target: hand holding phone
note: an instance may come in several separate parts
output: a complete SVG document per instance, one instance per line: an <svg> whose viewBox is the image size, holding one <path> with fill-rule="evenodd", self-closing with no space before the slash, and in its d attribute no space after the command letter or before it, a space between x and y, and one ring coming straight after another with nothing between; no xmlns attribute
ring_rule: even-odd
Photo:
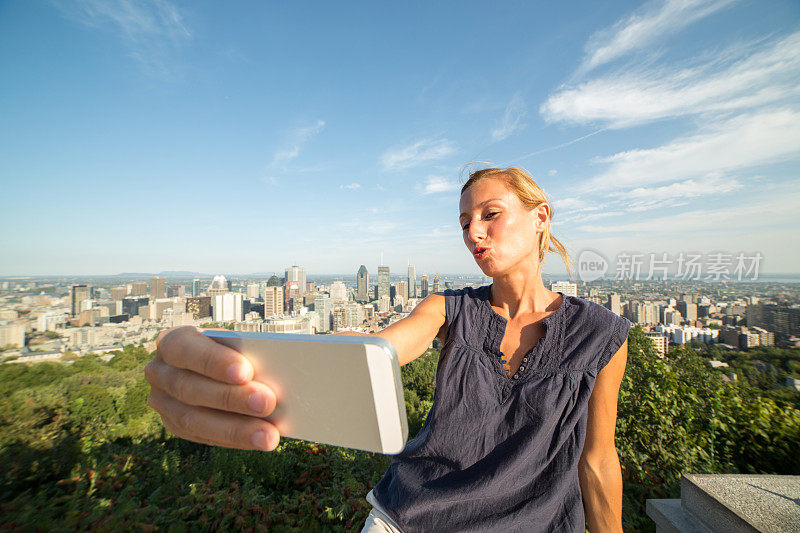
<svg viewBox="0 0 800 533"><path fill-rule="evenodd" d="M278 446L280 434L275 425L263 419L274 411L276 406L276 395L270 387L253 379L254 371L252 364L239 352L216 342L204 334L200 328L185 326L164 331L159 335L155 357L145 368L145 376L151 387L148 404L160 414L166 428L178 437L202 443L240 449L271 451Z"/></svg>
<svg viewBox="0 0 800 533"><path fill-rule="evenodd" d="M245 356L253 366L253 382L263 383L273 391L277 400L276 407L266 418L284 436L375 452L391 454L399 453L404 447L408 432L400 369L395 349L388 340L375 336L347 336L236 332L224 330L206 330L204 334Z"/></svg>

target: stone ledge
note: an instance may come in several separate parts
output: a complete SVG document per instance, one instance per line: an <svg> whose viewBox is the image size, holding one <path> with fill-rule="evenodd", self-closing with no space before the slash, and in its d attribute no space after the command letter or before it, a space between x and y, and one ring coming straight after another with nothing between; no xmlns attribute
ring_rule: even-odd
<svg viewBox="0 0 800 533"><path fill-rule="evenodd" d="M681 500L647 500L647 515L656 522L657 532L686 532L697 533L704 532L755 531L773 533L800 532L800 476L728 474L713 475L705 474L688 474L681 477Z"/></svg>

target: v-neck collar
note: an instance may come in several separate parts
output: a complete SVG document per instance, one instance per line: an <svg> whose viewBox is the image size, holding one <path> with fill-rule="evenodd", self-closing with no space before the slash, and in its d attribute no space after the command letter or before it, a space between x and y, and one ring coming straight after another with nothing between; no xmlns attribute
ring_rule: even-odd
<svg viewBox="0 0 800 533"><path fill-rule="evenodd" d="M491 285L487 285L479 296L482 306L484 323L487 327L483 343L484 352L494 361L493 366L501 374L503 383L512 384L516 382L526 381L531 375L530 371L533 367L538 370L552 368L556 363L552 356L558 353L563 342L563 318L568 302L567 296L560 292L562 299L557 309L540 321L544 329L544 333L534 346L528 349L518 370L510 378L507 374L501 360L502 354L500 347L509 321L494 310L489 299Z"/></svg>

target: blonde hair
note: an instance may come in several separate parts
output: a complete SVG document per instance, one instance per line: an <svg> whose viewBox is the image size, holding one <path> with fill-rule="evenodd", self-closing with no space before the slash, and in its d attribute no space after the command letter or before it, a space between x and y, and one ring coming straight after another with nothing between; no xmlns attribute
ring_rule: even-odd
<svg viewBox="0 0 800 533"><path fill-rule="evenodd" d="M533 210L543 203L549 203L545 193L525 170L517 167L507 168L487 168L471 172L468 179L461 189L462 194L477 181L492 177L502 179L507 186L519 199L527 209ZM539 239L538 253L540 265L544 263L547 252L552 251L561 255L566 267L568 275L572 278L571 265L568 253L564 245L550 233L550 221L553 217L552 205L550 214Z"/></svg>

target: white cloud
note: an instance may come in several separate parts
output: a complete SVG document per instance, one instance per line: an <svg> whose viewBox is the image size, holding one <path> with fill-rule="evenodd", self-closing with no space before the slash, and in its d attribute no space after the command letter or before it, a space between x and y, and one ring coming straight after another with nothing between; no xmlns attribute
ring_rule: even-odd
<svg viewBox="0 0 800 533"><path fill-rule="evenodd" d="M278 185L278 181L276 177L272 176L262 176L261 179L262 182L268 185L274 186Z"/></svg>
<svg viewBox="0 0 800 533"><path fill-rule="evenodd" d="M417 185L416 189L420 191L424 194L433 194L458 190L462 186L458 182L437 176L429 176L425 183Z"/></svg>
<svg viewBox="0 0 800 533"><path fill-rule="evenodd" d="M800 202L800 194L794 193L719 209L701 209L652 218L630 217L625 222L611 225L593 225L579 226L580 230L590 233L633 233L646 232L650 235L672 234L695 231L702 229L716 228L727 231L740 231L744 229L750 230L757 227L784 226L800 223L800 212L796 209Z"/></svg>
<svg viewBox="0 0 800 533"><path fill-rule="evenodd" d="M75 3L60 3L56 4L65 16L88 27L109 31L121 39L128 51L128 55L137 62L146 74L169 78L175 77L176 65L169 56L192 38L192 34L184 22L182 13L177 7L167 0L135 2L124 0L80 0Z"/></svg>
<svg viewBox="0 0 800 533"><path fill-rule="evenodd" d="M614 193L618 198L627 205L628 212L641 212L656 208L674 207L686 204L689 199L705 196L722 195L741 189L743 185L739 180L729 177L724 177L718 174L712 174L702 178L675 182L668 185L653 187L639 187L629 191Z"/></svg>
<svg viewBox="0 0 800 533"><path fill-rule="evenodd" d="M362 186L358 183L354 182L353 183L340 185L339 189L349 189L351 190L358 189Z"/></svg>
<svg viewBox="0 0 800 533"><path fill-rule="evenodd" d="M555 176L557 174L557 170L555 169L551 169L548 171L548 175L553 176Z"/></svg>
<svg viewBox="0 0 800 533"><path fill-rule="evenodd" d="M750 108L789 99L797 100L797 88L800 83L800 31L773 42L746 47L736 46L699 65L683 68L674 67L627 69L623 72L594 79L574 87L567 87L550 96L539 110L548 122L586 123L606 123L611 127L624 127L665 118L712 112L725 112Z"/></svg>
<svg viewBox="0 0 800 533"><path fill-rule="evenodd" d="M670 34L674 33L732 3L732 0L668 0L649 2L636 12L614 24L612 27L596 33L590 38L586 46L586 56L578 72L584 73L598 66L612 61L624 55L638 50Z"/></svg>
<svg viewBox="0 0 800 533"><path fill-rule="evenodd" d="M699 133L679 138L656 148L625 151L595 161L611 164L607 170L579 187L584 191L643 186L707 176L716 173L723 173L788 159L800 153L800 113L790 108L784 108L746 114L710 124Z"/></svg>
<svg viewBox="0 0 800 533"><path fill-rule="evenodd" d="M442 159L456 153L457 149L455 144L445 139L432 140L424 139L405 147L391 149L382 154L381 158L381 162L385 170L398 170L418 166L431 161Z"/></svg>
<svg viewBox="0 0 800 533"><path fill-rule="evenodd" d="M526 113L523 100L518 92L512 98L507 105L503 116L498 126L491 131L491 136L494 141L500 141L507 138L516 132L521 130L526 126L522 121Z"/></svg>
<svg viewBox="0 0 800 533"><path fill-rule="evenodd" d="M295 128L290 134L287 139L285 147L275 152L271 164L272 167L283 166L297 157L304 146L309 140L320 133L324 128L325 122L319 119L315 124Z"/></svg>

